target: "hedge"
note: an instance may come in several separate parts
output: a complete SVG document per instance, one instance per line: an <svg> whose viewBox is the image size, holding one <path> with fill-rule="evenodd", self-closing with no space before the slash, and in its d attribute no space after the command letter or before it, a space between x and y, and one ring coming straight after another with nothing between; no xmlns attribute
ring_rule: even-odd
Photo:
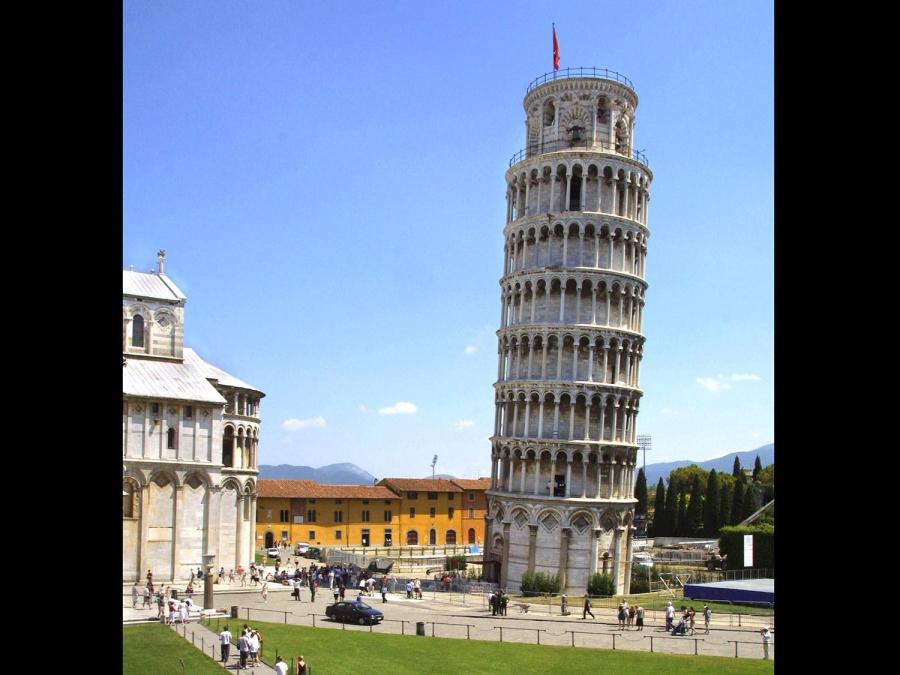
<svg viewBox="0 0 900 675"><path fill-rule="evenodd" d="M726 569L741 569L745 567L743 563L744 549L744 535L753 534L753 568L774 569L774 527L767 525L757 525L755 526L738 526L724 527L720 529L719 546L720 555L728 555Z"/></svg>

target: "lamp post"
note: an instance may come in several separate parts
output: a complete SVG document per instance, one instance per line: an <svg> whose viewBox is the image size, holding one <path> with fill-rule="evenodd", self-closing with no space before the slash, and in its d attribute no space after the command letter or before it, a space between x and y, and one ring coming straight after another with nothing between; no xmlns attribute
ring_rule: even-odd
<svg viewBox="0 0 900 675"><path fill-rule="evenodd" d="M212 577L212 573L215 558L215 554L203 554L203 562L205 570L204 579L204 609L214 610L214 585Z"/></svg>

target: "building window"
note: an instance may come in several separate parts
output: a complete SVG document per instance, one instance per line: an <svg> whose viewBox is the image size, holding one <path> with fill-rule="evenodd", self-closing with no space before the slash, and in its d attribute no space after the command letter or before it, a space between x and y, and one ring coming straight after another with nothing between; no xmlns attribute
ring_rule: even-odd
<svg viewBox="0 0 900 675"><path fill-rule="evenodd" d="M316 502L316 500L314 499L308 499L307 502L311 504L317 503Z"/></svg>
<svg viewBox="0 0 900 675"><path fill-rule="evenodd" d="M391 522L392 518L392 511L390 510L385 510L384 513L384 522Z"/></svg>
<svg viewBox="0 0 900 675"><path fill-rule="evenodd" d="M170 427L167 432L167 445L168 449L176 449L176 430L172 427Z"/></svg>
<svg viewBox="0 0 900 675"><path fill-rule="evenodd" d="M309 530L308 539L309 537L310 542L313 542L316 538L316 534L314 530Z"/></svg>
<svg viewBox="0 0 900 675"><path fill-rule="evenodd" d="M473 528L469 528L468 533L468 543L471 544L475 544L476 542L476 536L475 529Z"/></svg>
<svg viewBox="0 0 900 675"><path fill-rule="evenodd" d="M392 530L389 528L385 528L384 533L384 541L383 546L392 547Z"/></svg>
<svg viewBox="0 0 900 675"><path fill-rule="evenodd" d="M435 507L431 507L429 510L429 513L431 518L435 518L436 516L436 509Z"/></svg>
<svg viewBox="0 0 900 675"><path fill-rule="evenodd" d="M361 518L362 522L369 522L370 520L370 514L369 510L362 510L361 514Z"/></svg>
<svg viewBox="0 0 900 675"><path fill-rule="evenodd" d="M185 419L192 419L193 417L193 407L191 406L185 406L185 411L184 413Z"/></svg>
<svg viewBox="0 0 900 675"><path fill-rule="evenodd" d="M336 499L335 502L336 505L341 505L342 503L342 499Z"/></svg>
<svg viewBox="0 0 900 675"><path fill-rule="evenodd" d="M414 530L409 530L407 533L407 546L413 546L418 545L418 533Z"/></svg>
<svg viewBox="0 0 900 675"><path fill-rule="evenodd" d="M448 518L451 519L453 518L454 514L454 508L452 507L448 507Z"/></svg>
<svg viewBox="0 0 900 675"><path fill-rule="evenodd" d="M133 318L132 333L132 346L144 348L144 320L142 316L137 315Z"/></svg>
<svg viewBox="0 0 900 675"><path fill-rule="evenodd" d="M370 529L361 529L361 545L364 547L368 547L370 544Z"/></svg>
<svg viewBox="0 0 900 675"><path fill-rule="evenodd" d="M456 535L455 530L448 530L445 536L446 545L456 545L457 541L456 540Z"/></svg>
<svg viewBox="0 0 900 675"><path fill-rule="evenodd" d="M280 522L289 522L289 510L280 510Z"/></svg>
<svg viewBox="0 0 900 675"><path fill-rule="evenodd" d="M468 500L470 501L474 501L475 497L475 494L473 493L469 493L468 496Z"/></svg>
<svg viewBox="0 0 900 675"><path fill-rule="evenodd" d="M474 512L474 508L469 508L468 511L468 516L469 518L473 518L475 517Z"/></svg>
<svg viewBox="0 0 900 675"><path fill-rule="evenodd" d="M312 509L307 511L307 522L316 522L316 509Z"/></svg>
<svg viewBox="0 0 900 675"><path fill-rule="evenodd" d="M426 497L430 500L436 500L438 497L437 492L428 492Z"/></svg>
<svg viewBox="0 0 900 675"><path fill-rule="evenodd" d="M343 520L343 515L342 511L335 511L334 514L334 522L342 522Z"/></svg>
<svg viewBox="0 0 900 675"><path fill-rule="evenodd" d="M363 499L362 502L362 504L367 505L369 504L369 500L367 499Z"/></svg>
<svg viewBox="0 0 900 675"><path fill-rule="evenodd" d="M418 495L419 494L415 491L411 491L407 493L407 499L412 500L416 500Z"/></svg>
<svg viewBox="0 0 900 675"><path fill-rule="evenodd" d="M281 531L281 538L284 542L285 541L287 540L289 535L288 531Z"/></svg>
<svg viewBox="0 0 900 675"><path fill-rule="evenodd" d="M266 512L266 519L267 521L272 519L272 511L271 509L267 509Z"/></svg>
<svg viewBox="0 0 900 675"><path fill-rule="evenodd" d="M154 415L159 415L159 403L153 403L151 407L153 416Z"/></svg>
<svg viewBox="0 0 900 675"><path fill-rule="evenodd" d="M340 540L342 535L342 533L340 530L336 530L338 531L335 531L335 538L336 540Z"/></svg>
<svg viewBox="0 0 900 675"><path fill-rule="evenodd" d="M432 546L436 545L436 530L432 528L429 532L429 545L433 545Z"/></svg>
<svg viewBox="0 0 900 675"><path fill-rule="evenodd" d="M453 501L454 499L454 493L448 493L448 499L449 501Z"/></svg>
<svg viewBox="0 0 900 675"><path fill-rule="evenodd" d="M386 499L384 503L387 505L391 505L391 501L390 499Z"/></svg>
<svg viewBox="0 0 900 675"><path fill-rule="evenodd" d="M410 507L409 510L409 516L410 518L414 518L415 516L415 507Z"/></svg>

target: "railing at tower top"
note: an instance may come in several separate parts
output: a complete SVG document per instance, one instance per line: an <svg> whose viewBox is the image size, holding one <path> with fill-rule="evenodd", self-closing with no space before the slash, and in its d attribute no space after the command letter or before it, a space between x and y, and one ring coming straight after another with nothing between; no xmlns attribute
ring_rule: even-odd
<svg viewBox="0 0 900 675"><path fill-rule="evenodd" d="M587 151L594 150L606 151L628 157L627 151L614 145L605 145L599 141L590 141L586 138L578 141L566 139L557 139L544 141L530 145L513 155L509 162L509 167L527 158L537 155L565 150L575 150L582 149ZM642 151L632 150L631 158L649 167L648 159Z"/></svg>
<svg viewBox="0 0 900 675"><path fill-rule="evenodd" d="M575 78L590 78L611 80L625 85L634 90L634 85L628 78L618 72L603 68L589 67L578 67L576 68L567 68L560 70L555 70L544 74L537 78L529 84L527 89L526 94L536 87L547 82Z"/></svg>

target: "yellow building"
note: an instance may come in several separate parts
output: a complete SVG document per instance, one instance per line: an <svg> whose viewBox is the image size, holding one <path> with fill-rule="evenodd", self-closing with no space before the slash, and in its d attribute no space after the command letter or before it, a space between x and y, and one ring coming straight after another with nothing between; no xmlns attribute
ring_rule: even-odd
<svg viewBox="0 0 900 675"><path fill-rule="evenodd" d="M277 542L305 542L315 546L398 546L400 497L385 486L334 485L305 480L260 480L257 484L258 491L257 514L257 548L269 548Z"/></svg>
<svg viewBox="0 0 900 675"><path fill-rule="evenodd" d="M484 532L486 509L486 499L485 492L490 486L490 478L481 478L477 479L455 479L451 481L463 490L461 506L462 517L461 530L463 543L482 545L484 541Z"/></svg>
<svg viewBox="0 0 900 675"><path fill-rule="evenodd" d="M439 546L464 544L462 516L464 490L452 481L444 479L383 478L377 485L389 488L400 496L400 533L402 546Z"/></svg>

